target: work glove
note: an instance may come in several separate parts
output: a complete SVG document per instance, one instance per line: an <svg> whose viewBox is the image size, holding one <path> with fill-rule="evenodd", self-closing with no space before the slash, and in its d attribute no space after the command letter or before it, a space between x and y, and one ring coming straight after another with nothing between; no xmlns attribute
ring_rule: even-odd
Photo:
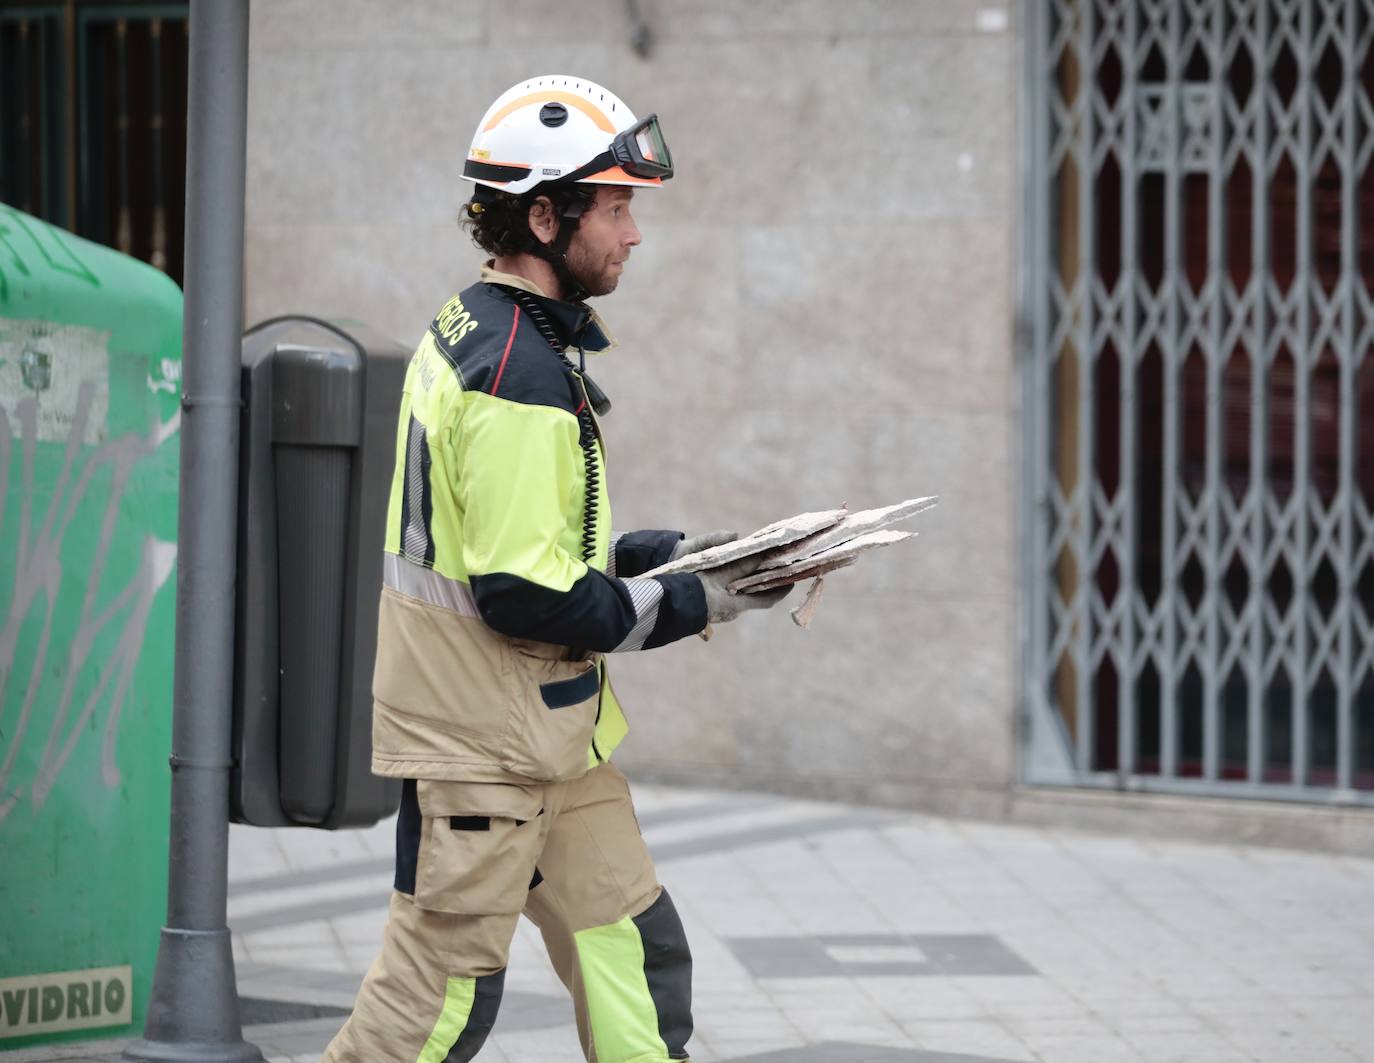
<svg viewBox="0 0 1374 1063"><path fill-rule="evenodd" d="M791 585L763 592L732 594L728 589L730 584L755 572L763 561L761 556L753 555L720 567L695 573L701 581L706 599L708 624L726 623L734 619L743 611L770 608L785 598L791 591Z"/></svg>
<svg viewBox="0 0 1374 1063"><path fill-rule="evenodd" d="M739 537L738 533L730 530L717 530L681 540L674 547L669 560L674 561L682 557L737 540Z"/></svg>

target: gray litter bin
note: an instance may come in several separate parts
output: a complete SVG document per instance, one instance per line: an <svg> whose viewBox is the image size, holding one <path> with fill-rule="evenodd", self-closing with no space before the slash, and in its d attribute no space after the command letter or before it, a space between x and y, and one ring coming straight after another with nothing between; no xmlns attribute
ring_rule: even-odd
<svg viewBox="0 0 1374 1063"><path fill-rule="evenodd" d="M371 824L396 810L400 781L377 778L370 773L371 678L375 653L377 602L381 585L385 517L393 468L397 420L408 352L355 323L337 325L303 316L267 321L247 331L243 346L239 519L231 814L234 821L263 826L343 827Z"/></svg>

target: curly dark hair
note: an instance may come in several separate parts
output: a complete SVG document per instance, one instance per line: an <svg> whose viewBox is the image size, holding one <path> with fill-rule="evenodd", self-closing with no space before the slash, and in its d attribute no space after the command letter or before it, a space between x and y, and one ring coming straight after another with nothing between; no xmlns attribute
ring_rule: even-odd
<svg viewBox="0 0 1374 1063"><path fill-rule="evenodd" d="M530 230L528 220L530 208L539 197L550 199L556 213L561 219L568 204L578 199L588 202L594 197L594 191L582 186L539 186L518 195L497 191L481 186L465 206L458 224L468 231L474 243L487 253L497 257L529 251L535 238Z"/></svg>

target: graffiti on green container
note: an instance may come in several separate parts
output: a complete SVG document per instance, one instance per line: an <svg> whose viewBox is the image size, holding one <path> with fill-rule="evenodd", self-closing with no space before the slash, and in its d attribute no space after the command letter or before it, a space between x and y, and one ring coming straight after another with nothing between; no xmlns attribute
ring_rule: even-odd
<svg viewBox="0 0 1374 1063"><path fill-rule="evenodd" d="M75 279L94 287L99 287L99 279L79 257L70 244L59 240L42 240L23 214L7 208L0 217L0 246L8 253L0 258L0 304L9 301L11 293L7 267L21 278L29 278L33 273L21 253L16 240L21 234L26 237L25 246L31 243L38 251L43 261L42 265L52 272Z"/></svg>
<svg viewBox="0 0 1374 1063"><path fill-rule="evenodd" d="M109 696L101 758L104 785L118 785L119 773L114 753L121 708L140 654L153 598L174 568L176 544L145 537L139 566L113 601L97 612L95 600L130 472L138 461L151 454L180 427L178 414L145 437L125 436L84 452L80 444L89 431L97 389L89 380L79 385L64 466L44 514L33 513L31 490L20 491L19 542L14 589L0 633L0 687L11 704L10 681L18 679L23 691L17 722L4 730L5 753L0 772L0 821L18 805L23 795L7 785L33 714L34 702L47 666L53 616L64 579L73 578L85 583L82 610L61 671L66 676L30 793L35 809L40 808L100 705ZM64 538L97 470L106 465L113 474L97 546L88 571L71 574L63 571L61 556ZM16 406L17 427L0 407L0 521L9 495L10 449L16 440L24 447L23 472L26 488L33 482L33 445L40 437L39 403L27 396ZM71 719L75 680L88 664L95 639L107 626L118 623L123 627L115 651L100 663L100 679ZM35 659L29 664L27 678L13 676L19 632L37 602L46 616Z"/></svg>

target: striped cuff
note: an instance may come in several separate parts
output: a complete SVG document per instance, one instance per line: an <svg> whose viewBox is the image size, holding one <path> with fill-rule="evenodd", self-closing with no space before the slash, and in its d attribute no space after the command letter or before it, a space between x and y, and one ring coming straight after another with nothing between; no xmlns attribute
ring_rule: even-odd
<svg viewBox="0 0 1374 1063"><path fill-rule="evenodd" d="M607 562L605 573L609 578L616 578L617 570L617 550L618 544L623 536L619 534L612 533L609 544Z"/></svg>
<svg viewBox="0 0 1374 1063"><path fill-rule="evenodd" d="M612 652L633 651L640 650L657 625L659 614L659 606L664 596L664 586L654 579L632 578L622 581L630 596L636 615L636 623L624 640Z"/></svg>
<svg viewBox="0 0 1374 1063"><path fill-rule="evenodd" d="M652 649L702 631L708 622L704 589L700 577L695 573L677 573L653 578L664 588L664 598L659 607L659 622L645 643L645 649Z"/></svg>

